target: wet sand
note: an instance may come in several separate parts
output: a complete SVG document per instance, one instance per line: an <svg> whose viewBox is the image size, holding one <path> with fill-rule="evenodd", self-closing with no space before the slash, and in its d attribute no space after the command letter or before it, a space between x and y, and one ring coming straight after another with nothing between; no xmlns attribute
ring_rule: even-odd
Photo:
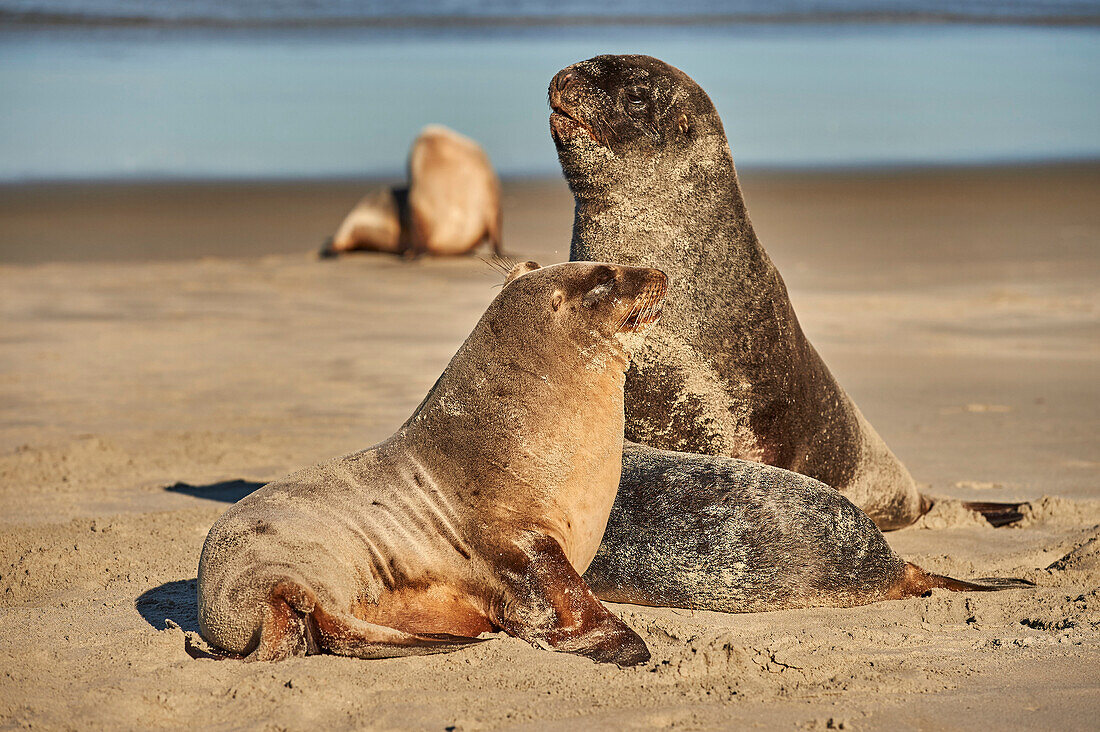
<svg viewBox="0 0 1100 732"><path fill-rule="evenodd" d="M1022 526L994 530L946 499L920 525L887 535L900 554L930 569L959 576L1021 576L1039 584L1035 591L969 595L947 593L860 608L738 615L613 606L650 643L654 661L636 670L607 668L504 638L444 656L370 662L331 657L298 658L278 665L193 661L165 619L195 630L194 581L199 549L209 526L233 499L295 468L369 445L391 434L419 402L496 292L499 274L475 257L407 263L381 254L318 262L313 253L368 185L357 181L236 184L61 184L0 187L0 293L0 725L57 728L487 728L787 727L864 729L1091 728L1100 710L1100 541L1100 474L1100 165L865 173L745 173L742 178L754 223L786 281L803 326L837 377L928 492L948 498L1034 502ZM572 200L560 181L512 181L505 185L505 246L516 256L549 263L567 258Z"/></svg>

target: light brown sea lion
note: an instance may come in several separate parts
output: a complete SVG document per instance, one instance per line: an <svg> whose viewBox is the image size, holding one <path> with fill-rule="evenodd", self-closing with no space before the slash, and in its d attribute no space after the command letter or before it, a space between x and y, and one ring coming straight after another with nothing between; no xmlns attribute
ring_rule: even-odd
<svg viewBox="0 0 1100 732"><path fill-rule="evenodd" d="M567 263L544 268L529 262L514 267L508 281L419 407L395 435L374 447L315 466L268 485L235 504L212 527L202 550L198 578L199 625L203 637L217 648L257 661L321 651L367 658L437 652L462 647L483 632L500 629L528 641L626 666L646 661L650 654L637 634L601 605L580 577L597 550L620 477L623 424L623 383L632 345L659 316L667 278L659 270L588 263Z"/></svg>
<svg viewBox="0 0 1100 732"><path fill-rule="evenodd" d="M869 517L833 488L808 477L771 466L726 457L669 452L626 442L620 486L599 551L583 577L598 597L606 601L734 612L752 612L823 606L847 607L917 596L937 588L959 591L987 591L1029 587L1026 580L993 578L965 581L933 574L897 556Z"/></svg>
<svg viewBox="0 0 1100 732"><path fill-rule="evenodd" d="M402 237L402 221L406 214L408 191L406 187L389 188L385 187L373 191L360 200L342 222L337 231L322 250L322 255L333 256L353 250L375 251L400 254L405 246Z"/></svg>
<svg viewBox="0 0 1100 732"><path fill-rule="evenodd" d="M429 125L423 129L413 145L408 162L409 175L407 253L412 256L423 254L449 255L462 254L472 250L483 240L487 240L497 255L502 254L502 221L500 184L486 154L476 142L441 125Z"/></svg>
<svg viewBox="0 0 1100 732"><path fill-rule="evenodd" d="M626 386L627 438L656 448L741 458L793 470L831 485L861 507L883 531L908 526L931 507L931 501L919 493L909 473L839 385L801 329L781 277L755 235L747 213L721 120L707 94L683 72L650 56L599 56L561 70L550 83L551 129L563 170L577 201L570 259L609 261L657 267L667 272L673 284L663 320L633 359ZM1018 504L973 504L994 523L1019 519Z"/></svg>
<svg viewBox="0 0 1100 732"><path fill-rule="evenodd" d="M365 196L346 217L335 234L321 250L322 257L357 250L397 253L412 258L425 254L454 255L467 253L487 240L496 254L502 255L502 216L500 183L485 152L475 141L440 125L429 125L422 130L411 147L408 160L408 187L381 188Z"/></svg>

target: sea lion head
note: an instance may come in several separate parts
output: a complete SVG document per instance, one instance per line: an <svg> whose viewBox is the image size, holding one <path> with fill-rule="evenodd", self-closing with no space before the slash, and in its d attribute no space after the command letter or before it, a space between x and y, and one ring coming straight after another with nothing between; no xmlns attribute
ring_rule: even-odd
<svg viewBox="0 0 1100 732"><path fill-rule="evenodd" d="M637 178L640 166L658 172L668 163L682 160L697 145L718 135L724 145L725 137L719 116L707 94L684 72L658 59L643 55L602 55L569 66L557 73L549 86L550 126L564 172L571 185L613 183L619 173Z"/></svg>
<svg viewBox="0 0 1100 732"><path fill-rule="evenodd" d="M569 262L543 267L534 262L524 262L513 267L498 298L524 304L522 310L533 315L539 331L552 335L554 340L572 342L584 353L601 344L615 343L619 349L632 343L631 335L644 333L661 318L668 277L659 269L593 262Z"/></svg>

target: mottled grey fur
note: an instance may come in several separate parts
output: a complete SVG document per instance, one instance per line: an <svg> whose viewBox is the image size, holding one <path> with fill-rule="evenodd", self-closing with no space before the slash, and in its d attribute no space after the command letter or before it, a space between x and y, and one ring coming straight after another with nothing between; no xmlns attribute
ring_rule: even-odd
<svg viewBox="0 0 1100 732"><path fill-rule="evenodd" d="M631 363L626 389L626 438L654 447L741 458L774 465L816 478L844 493L884 530L910 525L927 507L909 474L842 389L801 330L780 275L759 242L750 223L721 121L708 96L684 72L647 56L601 56L564 68L550 85L551 126L563 169L577 200L570 259L611 261L662 268L671 279L664 317Z"/></svg>
<svg viewBox="0 0 1100 732"><path fill-rule="evenodd" d="M626 443L619 492L599 551L583 577L598 596L607 601L736 612L753 612L813 606L854 606L898 596L899 586L905 579L907 564L891 548L869 518L841 494L822 483L790 471L731 458L670 452Z"/></svg>

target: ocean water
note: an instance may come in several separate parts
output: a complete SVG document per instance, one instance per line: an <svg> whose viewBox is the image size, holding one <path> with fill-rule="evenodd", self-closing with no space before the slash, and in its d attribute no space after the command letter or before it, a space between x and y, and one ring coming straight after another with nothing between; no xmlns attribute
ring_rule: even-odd
<svg viewBox="0 0 1100 732"><path fill-rule="evenodd" d="M858 15L882 3L750 2L735 6L745 17L731 19L730 5L708 0L677 3L678 19L658 17L667 3L600 3L608 22L575 21L589 3L408 3L362 6L349 0L150 3L133 0L0 0L0 180L153 177L299 177L400 175L409 143L423 124L440 122L480 140L503 175L554 175L559 170L547 126L546 84L558 68L600 53L649 53L684 69L708 91L723 117L738 165L758 167L882 166L1100 158L1100 27L1087 20L1096 3L888 3L892 20L824 22L822 13ZM965 5L983 22L909 22L913 16L958 15ZM1015 6L1011 22L997 21Z"/></svg>
<svg viewBox="0 0 1100 732"><path fill-rule="evenodd" d="M592 19L660 19L681 21L701 18L800 20L880 18L898 20L931 19L1008 20L1071 22L1100 18L1100 3L1091 0L678 0L674 4L661 0L511 0L257 0L0 0L0 17L17 21L78 24L217 25L314 25L334 23L375 24L397 20L468 19L478 21L530 21Z"/></svg>

